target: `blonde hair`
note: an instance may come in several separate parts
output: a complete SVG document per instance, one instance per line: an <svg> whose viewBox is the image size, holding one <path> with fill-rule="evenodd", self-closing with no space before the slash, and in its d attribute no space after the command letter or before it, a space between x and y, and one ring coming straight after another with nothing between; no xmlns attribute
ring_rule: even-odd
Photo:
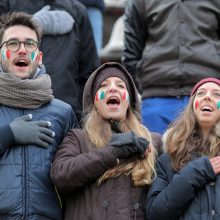
<svg viewBox="0 0 220 220"><path fill-rule="evenodd" d="M213 157L220 154L220 140L217 136L215 130L215 125L212 129L207 136L204 136L199 126L193 110L193 103L195 98L195 94L190 98L189 103L185 109L175 122L173 123L168 131L166 145L168 153L171 155L173 169L177 171L179 170L187 163L191 160L202 155L205 155L209 157Z"/></svg>
<svg viewBox="0 0 220 220"><path fill-rule="evenodd" d="M151 152L149 152L146 158L142 158L127 162L121 163L114 167L106 171L98 180L98 185L109 178L117 177L122 174L131 175L133 181L135 186L141 186L151 184L152 180L155 175L155 167L154 169L155 161L155 151L152 145ZM100 148L108 145L108 143L112 135L111 123L107 120L103 119L97 111L95 107L93 107L92 111L87 115L84 121L84 128L91 142L98 148ZM134 131L137 135L146 138L151 142L151 137L150 133L147 128L142 125L138 119L138 113L132 112L129 107L127 114L127 117L125 121L120 122L119 126L121 131L124 132Z"/></svg>

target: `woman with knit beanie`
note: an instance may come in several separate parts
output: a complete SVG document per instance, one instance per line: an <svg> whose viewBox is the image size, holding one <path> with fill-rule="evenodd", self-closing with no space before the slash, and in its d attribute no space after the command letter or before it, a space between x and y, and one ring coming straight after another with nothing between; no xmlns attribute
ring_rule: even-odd
<svg viewBox="0 0 220 220"><path fill-rule="evenodd" d="M155 147L161 147L161 140L159 136L153 135L140 123L140 105L136 88L132 79L128 72L118 63L111 62L102 65L92 74L85 85L83 97L83 105L85 117L82 129L74 129L69 132L60 147L57 153L51 169L51 176L52 180L56 186L64 195L65 202L64 219L67 220L144 220L145 213L144 206L148 187L151 183L155 175L154 163L155 161Z"/></svg>
<svg viewBox="0 0 220 220"><path fill-rule="evenodd" d="M210 219L220 220L220 155L220 80L215 78L205 78L197 83L192 90L188 106L185 109L180 117L176 120L168 131L166 143L167 153L163 154L158 160L157 165L157 176L149 190L146 207L146 220L212 220Z"/></svg>

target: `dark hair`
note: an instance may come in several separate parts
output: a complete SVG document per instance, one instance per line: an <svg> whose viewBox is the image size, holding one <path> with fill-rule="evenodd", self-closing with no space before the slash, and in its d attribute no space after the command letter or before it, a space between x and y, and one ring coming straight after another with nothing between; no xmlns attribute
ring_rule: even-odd
<svg viewBox="0 0 220 220"><path fill-rule="evenodd" d="M22 25L27 27L31 29L35 32L37 36L38 42L40 42L42 34L39 26L33 21L32 20L32 15L22 12L11 12L13 13L2 14L4 15L0 16L0 42L2 42L3 36L6 30L10 27L17 25Z"/></svg>

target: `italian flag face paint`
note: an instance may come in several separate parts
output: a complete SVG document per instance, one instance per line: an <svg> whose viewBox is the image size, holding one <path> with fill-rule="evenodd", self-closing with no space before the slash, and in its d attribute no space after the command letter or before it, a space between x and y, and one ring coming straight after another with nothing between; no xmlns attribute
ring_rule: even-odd
<svg viewBox="0 0 220 220"><path fill-rule="evenodd" d="M5 60L6 59L6 55L5 50L2 49L1 52L2 59Z"/></svg>
<svg viewBox="0 0 220 220"><path fill-rule="evenodd" d="M11 55L10 51L9 50L5 50L3 48L1 52L3 60L8 59L10 59Z"/></svg>
<svg viewBox="0 0 220 220"><path fill-rule="evenodd" d="M9 59L11 56L11 54L9 50L8 51L7 49L6 54L7 59Z"/></svg>
<svg viewBox="0 0 220 220"><path fill-rule="evenodd" d="M105 94L104 91L98 91L96 94L95 99L96 101L101 100L103 100L105 98Z"/></svg>
<svg viewBox="0 0 220 220"><path fill-rule="evenodd" d="M128 101L129 101L129 96L128 92L125 91L122 95L122 99Z"/></svg>
<svg viewBox="0 0 220 220"><path fill-rule="evenodd" d="M38 53L36 52L32 52L31 55L31 60L34 61L38 61L39 60Z"/></svg>
<svg viewBox="0 0 220 220"><path fill-rule="evenodd" d="M218 109L220 109L220 101L216 101L218 102L216 104Z"/></svg>
<svg viewBox="0 0 220 220"><path fill-rule="evenodd" d="M196 100L195 103L195 109L197 109L199 104L198 100Z"/></svg>

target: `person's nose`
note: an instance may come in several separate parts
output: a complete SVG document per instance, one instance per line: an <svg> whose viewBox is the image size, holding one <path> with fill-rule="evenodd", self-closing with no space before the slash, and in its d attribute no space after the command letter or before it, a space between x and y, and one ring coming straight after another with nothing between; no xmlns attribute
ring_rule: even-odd
<svg viewBox="0 0 220 220"><path fill-rule="evenodd" d="M207 92L204 99L206 100L210 100L211 99L211 95L208 91L208 94Z"/></svg>
<svg viewBox="0 0 220 220"><path fill-rule="evenodd" d="M115 83L111 83L110 85L109 92L110 92L114 93L118 91L117 87L116 87Z"/></svg>
<svg viewBox="0 0 220 220"><path fill-rule="evenodd" d="M19 54L27 54L27 51L24 45L24 43L20 43L20 47L18 51Z"/></svg>

